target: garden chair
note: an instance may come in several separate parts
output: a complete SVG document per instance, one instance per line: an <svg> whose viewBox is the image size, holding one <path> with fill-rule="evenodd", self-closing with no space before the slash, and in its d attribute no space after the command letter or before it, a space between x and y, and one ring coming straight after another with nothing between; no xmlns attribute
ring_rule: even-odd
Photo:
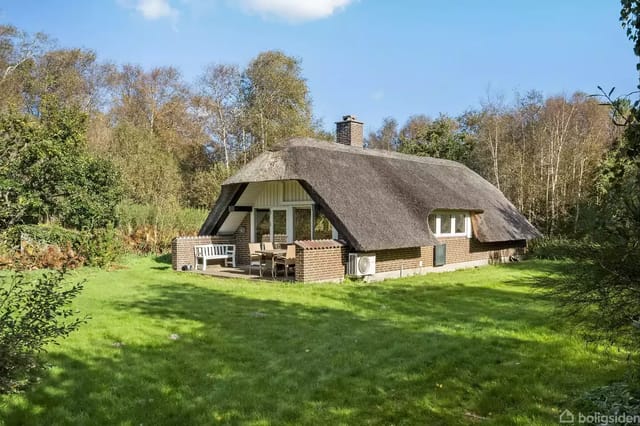
<svg viewBox="0 0 640 426"><path fill-rule="evenodd" d="M249 243L249 254L250 258L249 273L252 274L252 267L258 266L260 275L262 278L262 267L266 265L262 254L257 252L261 249L260 243Z"/></svg>
<svg viewBox="0 0 640 426"><path fill-rule="evenodd" d="M274 259L274 265L272 269L272 276L275 278L278 265L283 265L285 272L285 277L288 278L288 270L290 266L295 267L295 256L296 252L295 245L292 244L287 246L286 253L284 256L276 256Z"/></svg>

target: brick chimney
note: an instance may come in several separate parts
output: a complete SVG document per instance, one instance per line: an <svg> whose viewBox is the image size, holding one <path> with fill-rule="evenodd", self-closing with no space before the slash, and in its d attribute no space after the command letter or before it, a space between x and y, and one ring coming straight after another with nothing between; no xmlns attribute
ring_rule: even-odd
<svg viewBox="0 0 640 426"><path fill-rule="evenodd" d="M363 122L357 121L356 117L352 115L344 115L342 121L336 122L336 142L342 144L363 148Z"/></svg>

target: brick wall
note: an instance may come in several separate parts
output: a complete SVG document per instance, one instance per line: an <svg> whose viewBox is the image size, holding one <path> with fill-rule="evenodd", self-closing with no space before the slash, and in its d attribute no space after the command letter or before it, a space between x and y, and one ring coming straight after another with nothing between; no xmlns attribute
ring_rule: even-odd
<svg viewBox="0 0 640 426"><path fill-rule="evenodd" d="M494 243L481 243L476 238L456 237L440 238L441 242L447 245L446 264L451 264L483 260L491 262L499 262L502 258L517 254L522 254L526 247L526 240L518 241ZM376 255L376 273L395 271L434 266L434 246L383 250L370 253Z"/></svg>
<svg viewBox="0 0 640 426"><path fill-rule="evenodd" d="M371 253L376 255L376 273L381 272L395 271L403 269L411 269L420 267L420 261L424 261L422 257L423 255L423 250L419 246L414 248L407 248L375 251ZM425 264L422 266L429 266Z"/></svg>
<svg viewBox="0 0 640 426"><path fill-rule="evenodd" d="M306 282L329 281L337 281L343 279L349 251L348 247L344 246L314 247L305 248L305 242L296 242L296 281ZM440 238L442 242L447 244L447 264L453 264L480 260L497 261L502 258L523 252L526 245L525 241L497 243L481 243L475 239L455 237L456 238ZM383 250L370 253L376 255L376 273L415 269L422 267L433 267L434 246Z"/></svg>
<svg viewBox="0 0 640 426"><path fill-rule="evenodd" d="M342 281L345 275L345 266L348 255L348 248L342 243L332 240L320 240L318 241L296 241L296 260L295 277L296 281L301 282ZM304 244L306 243L315 243L313 244Z"/></svg>
<svg viewBox="0 0 640 426"><path fill-rule="evenodd" d="M322 240L313 242L296 242L296 282L340 281L344 278L349 249L343 243L332 240ZM476 238L453 237L439 239L447 245L446 265L466 262L487 260L491 263L516 254L522 254L526 248L526 241L491 243L481 243ZM249 265L250 218L248 214L239 227L244 227L244 232L228 236L182 237L174 239L172 243L172 264L174 269L179 270L185 265L195 265L194 250L195 245L215 243L236 245L236 260L238 265ZM434 246L373 251L376 256L376 273L415 269L422 267L433 267Z"/></svg>
<svg viewBox="0 0 640 426"><path fill-rule="evenodd" d="M487 243L482 243L474 238L453 238L440 238L441 242L447 244L447 257L446 262L447 264L481 260L487 260L492 263L501 261L501 259L509 256L523 253L526 248L526 240L505 242Z"/></svg>
<svg viewBox="0 0 640 426"><path fill-rule="evenodd" d="M195 261L194 248L196 245L213 244L235 244L235 240L234 236L206 236L202 237L176 237L172 242L172 267L176 270L181 270L183 265L191 265L195 267ZM222 263L223 259L218 262Z"/></svg>
<svg viewBox="0 0 640 426"><path fill-rule="evenodd" d="M238 230L235 234L236 256L236 265L247 265L250 263L249 252L248 244L250 243L251 234L250 223L250 216L248 213L239 226ZM245 232L239 232L243 228Z"/></svg>

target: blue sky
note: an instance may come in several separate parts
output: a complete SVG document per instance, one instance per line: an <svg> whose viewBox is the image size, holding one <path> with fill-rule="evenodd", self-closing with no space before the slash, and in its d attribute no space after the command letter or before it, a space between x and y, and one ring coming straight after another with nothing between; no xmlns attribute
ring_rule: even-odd
<svg viewBox="0 0 640 426"><path fill-rule="evenodd" d="M391 116L403 123L410 115L422 113L435 117L440 111L454 116L479 104L490 93L512 99L515 91L541 90L545 95L568 94L578 90L594 94L597 85L617 87L619 92L634 90L638 80L632 48L618 22L619 2L599 0L540 0L536 1L498 0L419 1L327 0L3 0L0 4L0 22L12 24L30 32L42 31L51 35L64 47L83 47L95 50L101 60L136 63L148 68L163 65L176 65L188 81L193 81L208 63L235 63L243 67L262 50L278 49L302 59L303 73L308 80L316 113L328 130L345 113L355 114L372 130L378 127L384 117Z"/></svg>

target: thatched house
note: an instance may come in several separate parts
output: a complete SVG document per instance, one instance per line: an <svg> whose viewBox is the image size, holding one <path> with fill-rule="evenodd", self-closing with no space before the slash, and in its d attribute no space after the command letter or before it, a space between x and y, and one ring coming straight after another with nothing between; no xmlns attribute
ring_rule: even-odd
<svg viewBox="0 0 640 426"><path fill-rule="evenodd" d="M254 241L271 241L296 244L296 279L300 281L342 280L345 275L366 275L376 279L481 265L506 259L523 251L528 240L539 236L538 232L499 190L467 167L457 162L362 148L362 123L347 115L337 126L337 144L305 138L292 139L261 154L224 183L219 197L200 231L201 237L236 244L239 263L248 263L247 243Z"/></svg>

